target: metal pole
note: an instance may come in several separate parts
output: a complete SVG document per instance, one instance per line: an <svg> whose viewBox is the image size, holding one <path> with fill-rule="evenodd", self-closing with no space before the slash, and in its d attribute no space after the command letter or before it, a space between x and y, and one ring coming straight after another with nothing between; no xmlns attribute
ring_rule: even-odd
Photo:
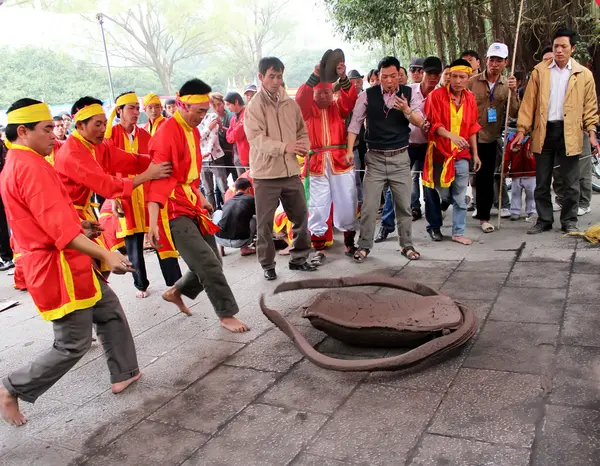
<svg viewBox="0 0 600 466"><path fill-rule="evenodd" d="M97 13L96 18L100 25L101 30L102 38L105 54L108 77L112 101L113 103L115 100L115 95L113 86L112 77L109 60L103 25L104 22L102 13Z"/></svg>

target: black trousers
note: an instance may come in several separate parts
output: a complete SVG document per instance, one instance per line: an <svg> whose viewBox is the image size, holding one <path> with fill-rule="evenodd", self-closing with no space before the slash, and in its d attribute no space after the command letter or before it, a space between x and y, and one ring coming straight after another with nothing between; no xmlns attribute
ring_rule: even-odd
<svg viewBox="0 0 600 466"><path fill-rule="evenodd" d="M8 261L13 259L13 252L10 246L10 236L8 224L6 216L4 209L4 205L0 196L0 259L3 261Z"/></svg>
<svg viewBox="0 0 600 466"><path fill-rule="evenodd" d="M560 216L561 227L577 224L577 212L580 194L580 182L579 155L569 156L566 153L563 122L548 122L546 136L541 154L535 154L536 162L536 188L534 194L539 223L545 226L551 226L553 222L553 213L551 193L551 188L554 166L558 165L558 169L563 181L562 208Z"/></svg>
<svg viewBox="0 0 600 466"><path fill-rule="evenodd" d="M485 221L490 221L490 212L494 202L494 175L496 163L497 147L497 141L489 143L478 143L478 152L482 165L480 169L475 175L477 194L477 198L476 202L477 208L477 214L476 218Z"/></svg>
<svg viewBox="0 0 600 466"><path fill-rule="evenodd" d="M133 273L134 285L139 291L145 291L149 285L144 257L144 233L136 233L125 238L125 243L128 257L136 271ZM182 275L177 258L172 258L162 259L158 256L161 271L167 286L173 286L176 281L180 279Z"/></svg>

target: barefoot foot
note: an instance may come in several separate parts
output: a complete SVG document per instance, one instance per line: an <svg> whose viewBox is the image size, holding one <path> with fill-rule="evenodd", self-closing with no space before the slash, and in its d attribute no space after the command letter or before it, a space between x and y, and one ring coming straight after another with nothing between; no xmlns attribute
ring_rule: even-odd
<svg viewBox="0 0 600 466"><path fill-rule="evenodd" d="M0 414L7 423L11 425L20 426L24 425L27 421L24 415L20 411L18 405L18 399L14 396L10 394L6 388L0 386Z"/></svg>
<svg viewBox="0 0 600 466"><path fill-rule="evenodd" d="M280 251L277 253L282 256L287 256L291 254L290 252L291 246L291 245Z"/></svg>
<svg viewBox="0 0 600 466"><path fill-rule="evenodd" d="M181 296L181 292L173 286L163 293L162 297L165 301L173 303L178 307L181 312L191 317L192 313L189 309L185 304Z"/></svg>
<svg viewBox="0 0 600 466"><path fill-rule="evenodd" d="M147 290L143 291L137 291L136 294L136 298L140 298L141 299L145 298L149 296L149 294Z"/></svg>
<svg viewBox="0 0 600 466"><path fill-rule="evenodd" d="M244 333L249 331L249 327L238 319L234 317L225 317L220 319L220 325L224 328L228 330L233 333Z"/></svg>
<svg viewBox="0 0 600 466"><path fill-rule="evenodd" d="M133 383L140 379L142 375L141 371L140 373L139 373L135 376L131 378L121 382L115 383L112 384L112 392L113 394L117 394L122 392L126 389Z"/></svg>
<svg viewBox="0 0 600 466"><path fill-rule="evenodd" d="M453 236L452 239L452 241L465 245L470 245L474 242L472 240L466 237L462 236Z"/></svg>

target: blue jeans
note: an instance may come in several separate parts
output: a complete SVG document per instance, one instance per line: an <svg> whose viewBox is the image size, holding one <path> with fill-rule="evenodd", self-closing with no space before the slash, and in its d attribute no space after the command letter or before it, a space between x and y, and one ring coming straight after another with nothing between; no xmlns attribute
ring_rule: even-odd
<svg viewBox="0 0 600 466"><path fill-rule="evenodd" d="M411 205L411 209L416 209L421 210L420 193L420 173L423 169L427 148L427 144L422 145L410 146L408 149L410 159L412 174ZM381 227L391 232L395 230L395 216L394 205L389 187L386 192L381 221Z"/></svg>
<svg viewBox="0 0 600 466"><path fill-rule="evenodd" d="M436 189L424 187L425 199L425 215L428 223L427 227L427 231L437 230L441 229L443 222L442 214L440 204L440 198L447 199L452 199L453 211L453 219L452 236L463 236L466 228L466 216L467 212L466 193L469 177L469 160L462 159L455 162L455 178L449 188L443 188L439 187L439 182L442 169L442 164L434 164L434 178L436 181Z"/></svg>

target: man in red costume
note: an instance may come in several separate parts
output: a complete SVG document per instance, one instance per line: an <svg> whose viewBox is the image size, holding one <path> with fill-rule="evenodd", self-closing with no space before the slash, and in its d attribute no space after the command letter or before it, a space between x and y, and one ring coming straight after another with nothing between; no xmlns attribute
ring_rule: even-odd
<svg viewBox="0 0 600 466"><path fill-rule="evenodd" d="M96 215L93 210L91 199L94 192L106 199L130 198L135 188L152 179L162 178L170 175L171 167L168 163L151 165L150 156L126 152L105 140L107 120L100 100L90 97L83 97L73 104L72 112L76 125L76 129L63 145L55 158L55 168L82 220L97 221ZM111 174L120 173L124 175L136 175L132 178L120 178ZM102 235L95 240L106 248ZM101 271L108 271L104 266Z"/></svg>
<svg viewBox="0 0 600 466"><path fill-rule="evenodd" d="M189 268L185 275L163 294L164 299L177 305L181 312L191 316L191 310L183 303L182 295L194 300L204 289L223 327L232 332L239 333L247 331L248 327L235 317L239 308L223 272L222 263L214 236L219 227L212 223L209 216L212 206L199 190L202 161L198 126L206 115L210 106L210 86L198 79L192 79L183 85L177 98L177 110L151 141L150 154L156 163L172 163L173 171L170 177L151 182L148 196L148 206L150 217L150 227L148 238L154 247L166 240L159 234L159 210L167 206L170 230L177 249Z"/></svg>
<svg viewBox="0 0 600 466"><path fill-rule="evenodd" d="M145 96L143 102L144 109L148 117L148 121L144 128L152 137L167 119L162 115L163 110L162 103L159 97L155 94L152 93Z"/></svg>
<svg viewBox="0 0 600 466"><path fill-rule="evenodd" d="M304 120L308 129L311 146L308 157L305 158L305 176L309 185L308 195L309 199L308 205L309 215L308 227L311 233L311 240L316 253L311 262L315 265L321 265L325 258L326 233L328 229L328 220L333 202L333 223L337 229L344 232L344 242L347 255L352 256L355 251L355 236L358 225L357 215L358 201L353 160L349 160L346 156L347 131L345 121L354 107L358 96L357 91L346 75L346 67L344 63L340 63L337 68L340 86L340 98L334 101L332 84L320 81L320 63L316 66L308 81L300 87L296 96L296 100L301 109Z"/></svg>
<svg viewBox="0 0 600 466"><path fill-rule="evenodd" d="M32 403L52 386L78 362L90 348L92 340L92 325L96 324L97 332L105 352L110 373L113 393L120 393L140 377L134 342L124 313L118 298L93 268L92 258L105 262L113 273L121 274L132 270L129 261L117 252L111 252L90 241L84 234L82 223L58 174L44 159L52 150L54 145L53 122L48 105L32 99L20 99L9 108L6 136L11 145L5 167L0 178L1 195L6 204L7 214L20 254L19 261L27 288L39 312L45 320L52 321L54 329L54 341L51 349L37 356L33 362L12 372L2 380L0 391L0 414L10 424L21 425L27 422L18 405L18 398Z"/></svg>
<svg viewBox="0 0 600 466"><path fill-rule="evenodd" d="M482 128L478 123L478 110L475 95L466 88L472 69L468 61L460 58L451 64L450 82L447 86L437 89L430 94L425 104L425 114L431 126L429 133L429 143L422 176L422 182L425 187L426 217L431 231L439 231L443 221L440 204L440 194L443 199L453 198L453 217L452 240L465 245L472 245L472 240L464 236L467 210L466 193L469 177L469 162L472 154L474 161L474 171L478 171L481 165L477 149L477 132Z"/></svg>
<svg viewBox="0 0 600 466"><path fill-rule="evenodd" d="M135 270L133 276L138 298L144 298L148 296L147 289L149 285L144 257L144 240L145 234L148 230L148 220L146 201L148 183L134 189L130 198L113 199L113 212L119 219L119 229L117 233L117 238L124 238L128 257L132 263ZM117 97L115 107L109 119L105 137L117 147L129 153L138 154L148 154L151 136L146 130L136 127L140 112L139 97L133 92L127 92ZM168 250L164 250L164 246L169 245L168 241L158 253L160 267L167 286L172 286L182 276L177 259L178 255L173 246ZM119 116L120 124L112 125L115 116Z"/></svg>

